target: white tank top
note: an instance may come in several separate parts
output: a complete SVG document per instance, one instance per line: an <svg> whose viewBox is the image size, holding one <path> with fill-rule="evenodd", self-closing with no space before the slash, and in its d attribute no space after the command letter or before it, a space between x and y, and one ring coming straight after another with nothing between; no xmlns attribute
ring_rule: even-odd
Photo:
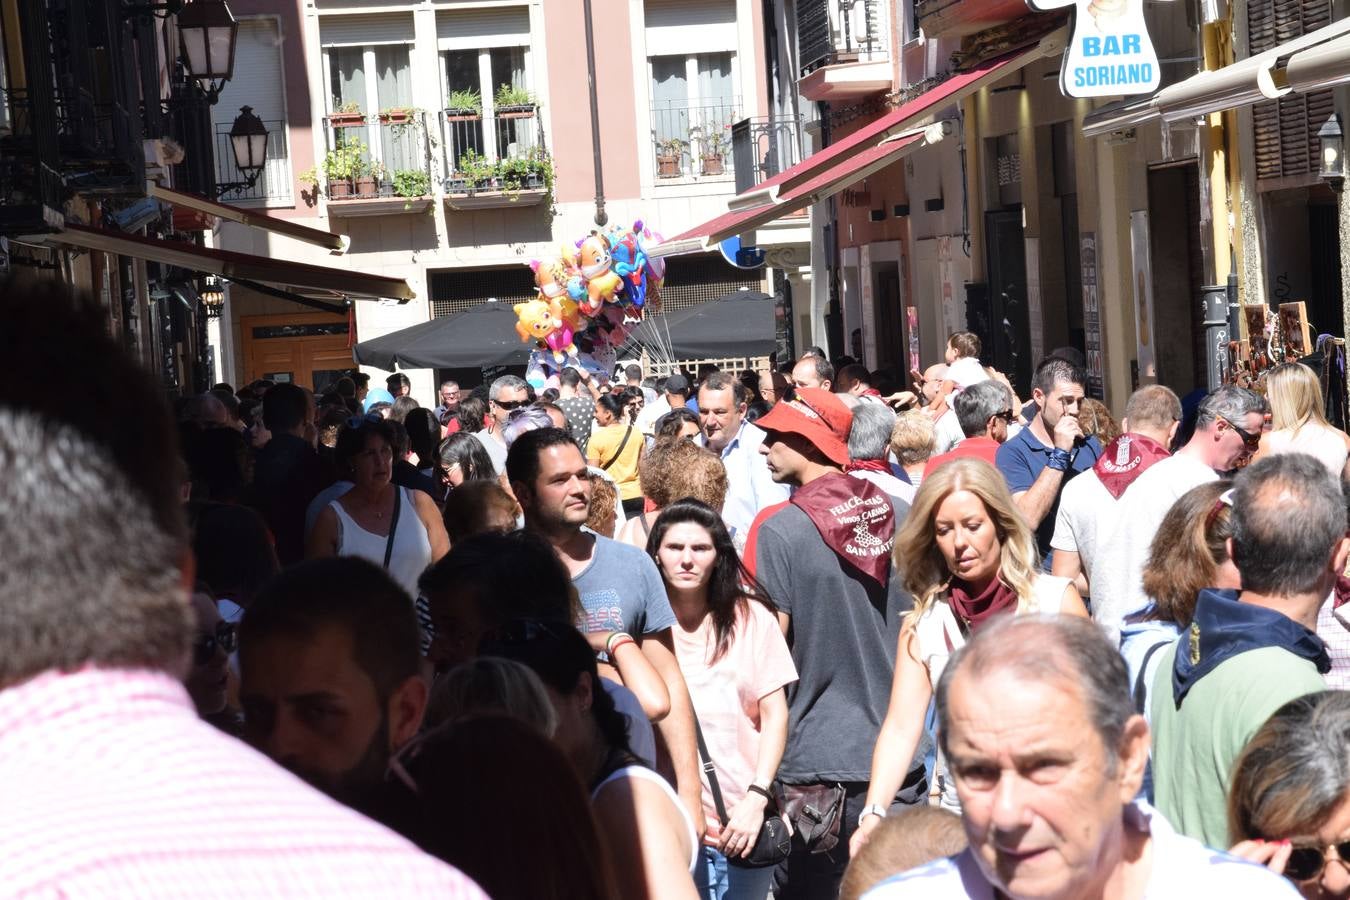
<svg viewBox="0 0 1350 900"><path fill-rule="evenodd" d="M592 790L591 795L593 801L608 784L627 778L638 778L658 785L679 811L692 849L689 867L691 874L695 869L700 857L700 849L692 819L677 794L665 779L654 771L642 766L626 766L611 773Z"/></svg>
<svg viewBox="0 0 1350 900"><path fill-rule="evenodd" d="M1347 460L1347 447L1341 432L1333 428L1314 423L1307 423L1296 432L1285 430L1271 431L1264 437L1272 454L1298 452L1311 455L1324 465L1339 481Z"/></svg>
<svg viewBox="0 0 1350 900"><path fill-rule="evenodd" d="M414 597L418 594L417 581L431 561L431 549L426 529L416 512L414 501L409 490L395 486L402 493L401 506L388 571L389 575ZM328 505L335 511L339 521L338 555L364 558L379 566L383 565L387 543L387 535L378 535L364 529L344 510L339 500L335 500Z"/></svg>

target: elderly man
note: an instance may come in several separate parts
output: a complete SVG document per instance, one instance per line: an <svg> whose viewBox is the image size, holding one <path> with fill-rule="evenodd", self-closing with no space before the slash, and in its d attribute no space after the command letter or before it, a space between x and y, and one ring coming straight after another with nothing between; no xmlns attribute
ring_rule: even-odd
<svg viewBox="0 0 1350 900"><path fill-rule="evenodd" d="M1242 579L1242 591L1201 590L1190 626L1178 642L1163 650L1152 690L1151 719L1155 727L1153 773L1157 805L1183 833L1220 847L1228 838L1226 792L1231 769L1246 743L1271 714L1288 701L1325 688L1322 676L1331 668L1325 646L1315 633L1319 611L1350 555L1350 538L1346 537L1346 512L1340 485L1313 457L1297 453L1271 456L1244 470L1235 481L1229 548Z"/></svg>
<svg viewBox="0 0 1350 900"><path fill-rule="evenodd" d="M788 499L789 490L774 480L760 451L765 435L761 429L745 420L749 394L742 382L729 372L714 372L707 377L698 393L699 415L705 446L720 456L727 471L728 489L722 511L722 517L738 546L744 546L752 523L759 512Z"/></svg>
<svg viewBox="0 0 1350 900"><path fill-rule="evenodd" d="M848 474L876 485L893 498L900 500L907 504L912 503L916 492L915 486L899 478L892 472L888 459L891 435L897 418L895 413L884 404L856 401L852 407L852 421L847 440L849 456Z"/></svg>
<svg viewBox="0 0 1350 900"><path fill-rule="evenodd" d="M1174 832L1161 814L1136 800L1150 746L1148 724L1133 711L1125 667L1119 655L1091 622L1070 616L1007 616L978 631L947 663L938 685L939 738L955 778L969 847L964 852L886 880L863 896L865 900L918 897L930 900L953 898L1027 900L1139 900L1165 897L1298 898L1294 886L1270 871L1207 848Z"/></svg>
<svg viewBox="0 0 1350 900"><path fill-rule="evenodd" d="M924 470L925 478L945 462L962 457L977 457L995 465L998 449L1008 438L1008 428L1016 416L1011 393L1005 385L991 378L967 388L952 400L952 409L965 437L960 443L945 453L930 458Z"/></svg>
<svg viewBox="0 0 1350 900"><path fill-rule="evenodd" d="M496 472L499 477L505 470L507 450L503 434L503 429L512 411L529 403L528 385L523 379L513 375L504 375L494 380L489 389L489 414L490 422L487 428L477 432L472 435L482 443L493 463Z"/></svg>
<svg viewBox="0 0 1350 900"><path fill-rule="evenodd" d="M1220 478L1220 473L1233 470L1259 447L1266 405L1264 398L1249 389L1229 385L1212 392L1200 404L1195 432L1191 439L1172 456L1151 466L1118 499L1114 527L1098 541L1097 560L1094 565L1092 616L1114 636L1126 618L1146 608L1150 601L1143 591L1142 576L1151 543L1170 507L1189 489Z"/></svg>

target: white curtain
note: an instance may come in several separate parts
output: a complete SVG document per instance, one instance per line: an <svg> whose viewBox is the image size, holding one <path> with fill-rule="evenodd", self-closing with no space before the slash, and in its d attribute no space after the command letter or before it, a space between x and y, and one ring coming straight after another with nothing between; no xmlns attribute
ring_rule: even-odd
<svg viewBox="0 0 1350 900"><path fill-rule="evenodd" d="M698 55L697 60L698 70L699 122L695 123L710 132L720 130L726 143L730 140L730 125L738 118L735 108L732 73L732 54L726 53Z"/></svg>
<svg viewBox="0 0 1350 900"><path fill-rule="evenodd" d="M397 44L375 47L376 89L378 108L375 112L412 106L408 46ZM425 169L425 157L421 152L422 130L408 125L380 125L383 162L390 177L396 170Z"/></svg>
<svg viewBox="0 0 1350 900"><path fill-rule="evenodd" d="M659 56L651 58L652 76L652 103L653 131L657 142L677 138L688 143L690 126L689 114L690 101L687 74L687 56Z"/></svg>
<svg viewBox="0 0 1350 900"><path fill-rule="evenodd" d="M332 94L330 111L335 112L347 103L354 102L360 106L363 112L371 112L366 109L366 78L364 70L364 50L359 47L333 47L328 50L330 62L330 70Z"/></svg>

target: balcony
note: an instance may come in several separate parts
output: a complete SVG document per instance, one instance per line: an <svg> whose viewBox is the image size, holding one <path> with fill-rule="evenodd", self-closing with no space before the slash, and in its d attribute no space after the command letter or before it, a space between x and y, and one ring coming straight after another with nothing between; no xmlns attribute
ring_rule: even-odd
<svg viewBox="0 0 1350 900"><path fill-rule="evenodd" d="M1029 14L1029 9L1025 0L915 0L914 13L917 23L927 38L958 37L972 34L1005 24Z"/></svg>
<svg viewBox="0 0 1350 900"><path fill-rule="evenodd" d="M886 7L882 0L801 0L797 12L797 31L800 60L799 93L810 101L835 101L853 99L893 89L893 73L890 59Z"/></svg>
<svg viewBox="0 0 1350 900"><path fill-rule="evenodd" d="M253 187L234 192L224 199L231 203L245 202L249 205L286 206L293 204L292 173L285 120L263 120L269 134L265 166L259 179ZM236 182L240 179L229 135L231 124L217 123L215 131L215 178L218 183Z"/></svg>
<svg viewBox="0 0 1350 900"><path fill-rule="evenodd" d="M315 183L322 177L328 200L328 215L336 217L380 215L427 211L431 202L431 141L424 111L407 109L387 111L377 115L365 115L359 112L334 112L324 119L327 152L318 169L303 174L300 180Z"/></svg>
<svg viewBox="0 0 1350 900"><path fill-rule="evenodd" d="M771 116L746 118L734 123L731 130L732 153L737 195L750 190L763 181L802 161L801 116Z"/></svg>
<svg viewBox="0 0 1350 900"><path fill-rule="evenodd" d="M542 204L552 187L552 164L543 142L537 107L533 103L511 107L499 107L488 116L475 109L445 109L442 114L442 141L445 177L444 182L445 201L451 209L466 210L517 205L525 206Z"/></svg>
<svg viewBox="0 0 1350 900"><path fill-rule="evenodd" d="M732 126L740 117L740 98L734 98L727 102L698 105L677 101L653 101L651 135L655 156L657 185L713 181L733 182L736 174L734 156L732 152Z"/></svg>

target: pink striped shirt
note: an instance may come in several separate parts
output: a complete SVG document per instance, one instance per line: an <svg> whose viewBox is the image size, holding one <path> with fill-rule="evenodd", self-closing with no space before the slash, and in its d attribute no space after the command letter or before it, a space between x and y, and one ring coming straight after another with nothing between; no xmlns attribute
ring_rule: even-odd
<svg viewBox="0 0 1350 900"><path fill-rule="evenodd" d="M199 720L182 685L161 672L86 669L70 674L49 672L0 693L0 893L7 897L410 897L421 896L476 900L486 897L470 879L391 832L321 794L253 750Z"/></svg>

